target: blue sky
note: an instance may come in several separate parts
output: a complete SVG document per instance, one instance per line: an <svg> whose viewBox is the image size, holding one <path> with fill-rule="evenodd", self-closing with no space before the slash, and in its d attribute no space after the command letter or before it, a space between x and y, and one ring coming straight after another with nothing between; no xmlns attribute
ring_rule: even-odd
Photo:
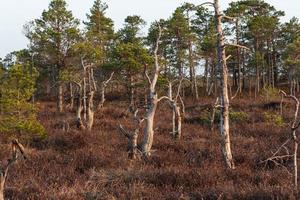
<svg viewBox="0 0 300 200"><path fill-rule="evenodd" d="M12 51L21 49L27 46L28 42L22 32L24 24L32 19L39 18L43 10L47 8L50 0L0 0L0 57L4 57L8 53ZM141 16L148 24L160 18L168 18L174 10L178 6L185 2L190 2L196 4L200 4L207 1L205 0L131 0L105 0L109 7L107 15L112 18L115 24L115 29L122 27L123 21L126 16L136 14ZM300 18L300 11L299 13L300 4L300 0L265 0L269 3L273 5L278 9L285 11L286 17L282 20L286 21L295 16ZM84 20L86 15L92 5L94 0L66 0L75 17ZM226 8L230 0L220 0L222 9Z"/></svg>

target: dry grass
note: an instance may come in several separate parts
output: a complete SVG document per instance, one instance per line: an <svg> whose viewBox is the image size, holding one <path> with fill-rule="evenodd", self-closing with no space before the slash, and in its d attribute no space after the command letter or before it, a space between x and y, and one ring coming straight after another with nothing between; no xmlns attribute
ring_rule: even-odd
<svg viewBox="0 0 300 200"><path fill-rule="evenodd" d="M258 164L263 159L267 157L285 139L289 129L285 126L282 127L262 121L262 113L267 110L262 106L265 102L245 99L237 99L232 102L232 110L248 112L250 121L231 124L232 142L232 147L237 169L233 171L225 169L220 150L220 138L216 129L212 134L209 127L195 123L191 124L183 124L183 138L179 141L174 141L169 134L171 130L171 114L165 105L160 105L156 117L156 129L153 148L154 152L152 157L147 160L140 159L135 162L127 160L126 141L118 132L117 126L120 122L126 127L131 127L126 110L126 103L116 100L106 104L105 108L96 116L94 131L90 133L77 131L73 128L68 134L53 128L56 122L55 113L55 104L50 102L44 102L40 104L41 110L40 119L48 131L49 137L44 141L34 139L26 144L29 156L28 160L19 162L10 169L5 194L8 199L26 199L30 200L51 199L87 200L102 199L245 199L299 199L300 195L292 190L292 177L281 168L270 165L265 167ZM2 143L0 147L0 161L8 157L9 150L7 144L8 138L1 135ZM201 99L201 103L213 103L213 99ZM285 113L286 118L292 115L292 109L287 109L291 111ZM192 112L190 114L197 115L202 113ZM189 100L188 105L196 103ZM290 104L286 107L292 108Z"/></svg>

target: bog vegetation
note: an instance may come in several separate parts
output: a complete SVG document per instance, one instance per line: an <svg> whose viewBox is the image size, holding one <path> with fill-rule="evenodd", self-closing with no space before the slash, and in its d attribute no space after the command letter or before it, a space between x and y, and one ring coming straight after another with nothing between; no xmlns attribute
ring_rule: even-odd
<svg viewBox="0 0 300 200"><path fill-rule="evenodd" d="M125 18L123 27L116 31L113 22L106 14L108 5L100 0L95 0L83 24L74 17L65 0L52 0L40 17L24 25L24 32L29 42L28 48L12 52L0 61L0 156L1 160L0 179L0 199L151 199L299 199L298 172L298 129L300 125L298 114L299 107L300 47L300 23L296 17L282 23L284 12L261 0L242 0L232 2L226 10L220 9L219 0L195 4L184 3L174 11L168 19L159 19L151 24L147 34L143 34L146 23L140 16L132 15Z"/></svg>

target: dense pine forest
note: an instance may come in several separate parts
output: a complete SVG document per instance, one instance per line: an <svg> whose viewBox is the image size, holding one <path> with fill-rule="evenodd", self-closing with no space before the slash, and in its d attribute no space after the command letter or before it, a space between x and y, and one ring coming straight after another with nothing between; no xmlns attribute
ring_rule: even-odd
<svg viewBox="0 0 300 200"><path fill-rule="evenodd" d="M148 25L149 30L145 31L146 23L138 14L126 16L122 29L116 30L112 19L107 16L108 6L103 0L95 0L84 22L76 19L65 0L51 0L48 7L41 11L40 17L24 24L23 31L28 41L28 48L11 52L0 61L0 200L47 200L66 199L71 200L158 199L194 200L209 199L245 199L249 200L264 199L300 199L298 169L298 150L300 75L300 22L296 17L284 22L285 13L262 0L246 0L232 1L226 10L220 6L220 0L214 0L197 4L183 3L166 19L160 19Z"/></svg>

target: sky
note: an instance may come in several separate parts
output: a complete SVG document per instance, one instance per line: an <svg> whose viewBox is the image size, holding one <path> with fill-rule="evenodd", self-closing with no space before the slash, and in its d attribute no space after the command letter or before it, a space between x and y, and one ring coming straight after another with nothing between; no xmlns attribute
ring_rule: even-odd
<svg viewBox="0 0 300 200"><path fill-rule="evenodd" d="M22 49L27 47L28 41L23 33L23 25L32 20L40 17L43 10L47 9L50 0L0 0L0 58L5 56L8 53L13 51ZM107 11L107 16L113 19L115 25L115 29L117 30L122 27L124 19L129 15L139 15L149 24L154 21L161 18L167 19L177 7L186 2L194 3L196 5L208 1L206 0L109 0L103 1L108 4L109 8ZM300 19L300 11L299 13L300 4L300 0L267 0L265 1L272 5L277 9L285 11L286 15L282 20L287 21L294 16ZM68 8L73 11L73 15L82 21L86 19L86 14L92 6L94 0L67 0ZM220 0L221 4L221 9L226 9L231 0Z"/></svg>

